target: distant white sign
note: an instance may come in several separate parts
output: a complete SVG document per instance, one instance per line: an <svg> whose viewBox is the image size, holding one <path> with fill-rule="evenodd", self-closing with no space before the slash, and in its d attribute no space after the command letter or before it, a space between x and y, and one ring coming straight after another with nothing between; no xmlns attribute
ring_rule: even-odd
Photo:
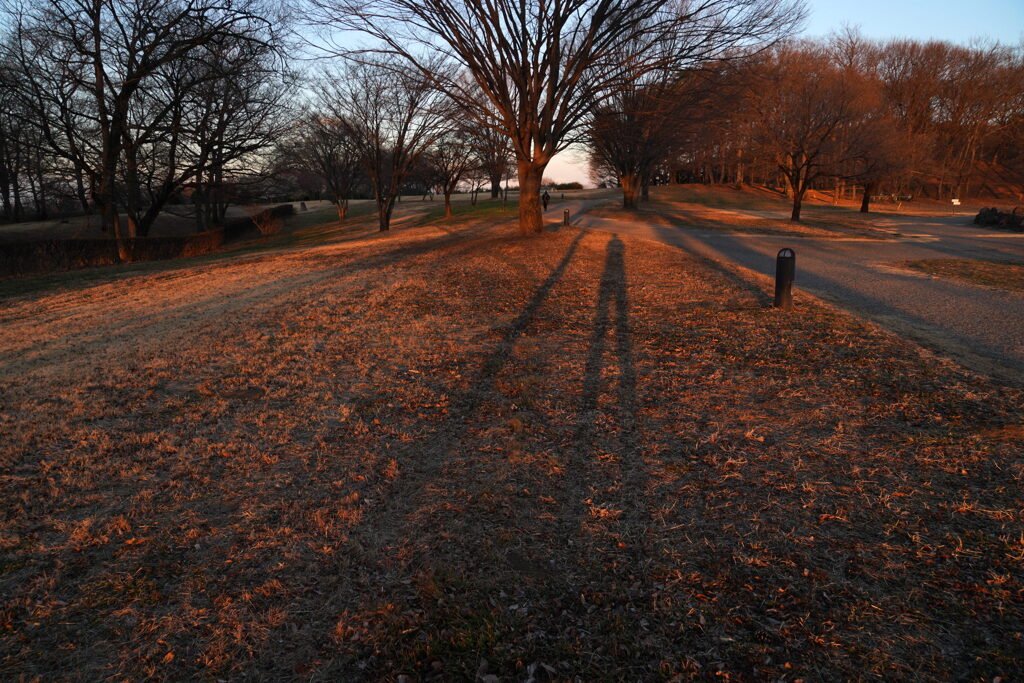
<svg viewBox="0 0 1024 683"><path fill-rule="evenodd" d="M962 204L961 203L959 199L952 199L951 201L954 206L958 206Z"/></svg>

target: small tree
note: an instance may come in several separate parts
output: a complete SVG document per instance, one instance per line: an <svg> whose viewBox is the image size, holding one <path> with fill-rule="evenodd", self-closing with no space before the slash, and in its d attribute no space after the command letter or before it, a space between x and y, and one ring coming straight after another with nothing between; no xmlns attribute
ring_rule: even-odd
<svg viewBox="0 0 1024 683"><path fill-rule="evenodd" d="M395 59L385 58L347 63L331 82L321 102L336 120L344 123L372 187L378 214L379 231L389 231L394 206L402 187L413 168L441 132L446 113L443 96L426 80L401 68Z"/></svg>
<svg viewBox="0 0 1024 683"><path fill-rule="evenodd" d="M285 169L313 171L322 179L336 207L339 221L345 221L349 201L361 177L362 168L359 144L352 131L352 127L342 120L320 112L309 112L299 120L293 132L278 147L280 166Z"/></svg>
<svg viewBox="0 0 1024 683"><path fill-rule="evenodd" d="M446 218L452 217L451 196L457 188L461 181L466 177L474 162L474 150L464 132L450 131L439 136L425 156L426 163L431 168L431 174L436 181L444 196Z"/></svg>
<svg viewBox="0 0 1024 683"><path fill-rule="evenodd" d="M792 197L791 220L800 221L803 198L814 181L821 177L840 174L859 160L869 146L874 120L872 115L877 109L869 84L855 73L841 71L821 49L807 45L777 50L764 64L764 80L756 85L752 97L759 124L755 134L764 152L773 157L787 181Z"/></svg>

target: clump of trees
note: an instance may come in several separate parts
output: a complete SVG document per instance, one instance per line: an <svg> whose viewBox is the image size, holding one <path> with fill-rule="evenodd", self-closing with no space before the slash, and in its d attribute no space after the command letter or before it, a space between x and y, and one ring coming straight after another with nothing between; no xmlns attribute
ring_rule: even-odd
<svg viewBox="0 0 1024 683"><path fill-rule="evenodd" d="M19 220L25 187L31 192L39 216L44 215L49 193L71 194L85 213L97 213L103 229L117 238L122 257L128 259L124 238L147 235L159 213L172 198L190 192L198 230L222 222L229 199L262 162L261 152L289 125L287 99L294 86L282 59L282 22L272 3L256 0L114 0L94 3L71 0L30 0L7 11L7 31L0 49L0 128L4 215Z"/></svg>
<svg viewBox="0 0 1024 683"><path fill-rule="evenodd" d="M792 199L792 220L799 220L803 198L810 189L830 189L839 197L851 183L863 188L861 211L868 211L871 197L883 190L893 195L928 195L941 199L985 192L995 195L1000 182L1019 187L1024 176L1024 49L992 44L958 46L943 42L869 41L851 30L823 42L789 41L762 51L732 54L694 68L641 79L596 109L589 123L588 138L593 178L621 185L626 206L635 205L638 189L657 179L760 184L783 188Z"/></svg>
<svg viewBox="0 0 1024 683"><path fill-rule="evenodd" d="M625 87L649 74L680 69L713 58L726 51L768 44L793 29L802 19L802 5L784 0L709 0L663 3L644 0L567 0L559 2L424 0L383 0L369 4L358 0L311 0L319 9L320 21L334 30L356 31L372 39L373 45L356 50L336 44L334 52L362 62L368 49L397 58L402 68L413 71L448 97L466 119L507 139L514 156L519 188L519 224L522 234L538 233L543 227L540 193L544 171L554 155L581 140L591 113Z"/></svg>

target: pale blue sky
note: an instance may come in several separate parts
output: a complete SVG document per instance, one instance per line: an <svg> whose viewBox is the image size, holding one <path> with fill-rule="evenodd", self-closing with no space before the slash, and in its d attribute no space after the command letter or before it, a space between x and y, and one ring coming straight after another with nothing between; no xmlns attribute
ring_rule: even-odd
<svg viewBox="0 0 1024 683"><path fill-rule="evenodd" d="M871 39L883 39L905 37L922 40L936 39L965 44L976 38L994 39L1006 44L1018 44L1024 42L1024 0L972 0L957 2L950 0L935 0L928 2L905 0L805 0L810 13L803 35L809 37L823 37L847 24L859 28L864 36ZM569 152L560 155L552 160L546 175L563 182L576 180L588 184L585 157Z"/></svg>
<svg viewBox="0 0 1024 683"><path fill-rule="evenodd" d="M871 38L907 37L926 40L932 38L965 44L975 37L993 38L1005 43L1015 44L1024 40L1024 0L971 0L967 1L937 0L930 2L917 2L906 0L805 0L810 11L805 36L824 36L846 23L860 28L864 35Z"/></svg>

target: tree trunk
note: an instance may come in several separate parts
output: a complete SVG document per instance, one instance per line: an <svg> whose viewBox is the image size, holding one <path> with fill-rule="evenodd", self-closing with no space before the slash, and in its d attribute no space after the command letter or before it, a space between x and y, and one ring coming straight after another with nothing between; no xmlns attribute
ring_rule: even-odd
<svg viewBox="0 0 1024 683"><path fill-rule="evenodd" d="M22 212L21 191L20 193L21 183L20 174L15 171L11 175L13 194L13 222L20 222L22 219Z"/></svg>
<svg viewBox="0 0 1024 683"><path fill-rule="evenodd" d="M112 229L116 245L119 260L126 263L131 261L131 255L120 224L116 203L111 196L108 201L103 201L101 209L101 216L102 224Z"/></svg>
<svg viewBox="0 0 1024 683"><path fill-rule="evenodd" d="M347 200L343 200L336 192L334 196L336 208L338 216L339 222L343 222L346 217L348 204Z"/></svg>
<svg viewBox="0 0 1024 683"><path fill-rule="evenodd" d="M625 174L620 177L620 182L622 186L623 194L623 209L636 209L637 203L640 190L640 185L638 177L634 174Z"/></svg>
<svg viewBox="0 0 1024 683"><path fill-rule="evenodd" d="M783 182L784 187L786 196L792 198L794 195L793 186L788 174L782 174Z"/></svg>
<svg viewBox="0 0 1024 683"><path fill-rule="evenodd" d="M80 168L76 168L75 180L76 182L76 189L79 201L82 207L84 214L88 216L92 213L92 207L91 207L85 190L85 186L83 176L83 172Z"/></svg>
<svg viewBox="0 0 1024 683"><path fill-rule="evenodd" d="M451 192L444 192L445 218L452 218L453 216L452 208L451 203Z"/></svg>
<svg viewBox="0 0 1024 683"><path fill-rule="evenodd" d="M204 227L203 192L199 186L202 180L201 171L196 176L196 180L195 187L192 194L192 199L195 217L196 227L196 232L200 233L204 231Z"/></svg>
<svg viewBox="0 0 1024 683"><path fill-rule="evenodd" d="M490 178L491 187L490 191L491 195L491 199L497 199L501 193L501 175L500 174L496 175L492 175Z"/></svg>
<svg viewBox="0 0 1024 683"><path fill-rule="evenodd" d="M546 165L520 161L517 165L518 169L519 189L519 231L521 235L540 234L543 230L544 224L541 205L540 192L543 174Z"/></svg>
<svg viewBox="0 0 1024 683"><path fill-rule="evenodd" d="M873 183L865 183L864 187L862 200L860 210L861 213L869 213L871 191L873 192Z"/></svg>
<svg viewBox="0 0 1024 683"><path fill-rule="evenodd" d="M791 215L791 221L796 222L800 221L801 210L802 206L802 200L807 189L807 184L806 179L800 180L796 180L790 179L793 192L793 203Z"/></svg>
<svg viewBox="0 0 1024 683"><path fill-rule="evenodd" d="M140 232L139 207L139 177L135 149L126 141L124 145L124 176L126 212L128 227L128 236L133 238L139 236L145 236L144 232Z"/></svg>
<svg viewBox="0 0 1024 683"><path fill-rule="evenodd" d="M394 207L396 200L395 196L384 197L379 196L377 200L379 225L379 232L390 231L390 223ZM396 199L400 202L400 196Z"/></svg>

